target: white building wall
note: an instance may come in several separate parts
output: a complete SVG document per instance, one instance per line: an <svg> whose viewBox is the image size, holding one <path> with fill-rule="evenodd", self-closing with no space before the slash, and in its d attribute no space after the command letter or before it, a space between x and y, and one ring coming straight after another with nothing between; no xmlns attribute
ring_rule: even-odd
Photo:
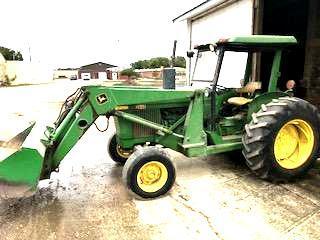
<svg viewBox="0 0 320 240"><path fill-rule="evenodd" d="M6 67L7 75L8 75L10 79L15 79L12 83L13 85L26 84L38 84L51 82L53 79L53 70L48 67L44 64L35 63L31 63L22 61L7 61L6 63Z"/></svg>
<svg viewBox="0 0 320 240"><path fill-rule="evenodd" d="M221 38L226 38L231 37L237 35L247 35L252 33L252 15L253 5L252 0L242 0L234 3L226 7L222 8L196 20L192 21L191 46L207 42L213 42Z"/></svg>
<svg viewBox="0 0 320 240"><path fill-rule="evenodd" d="M197 18L195 17L187 19L187 23L189 32L189 41L191 49L192 49L194 45L209 43L213 43L221 38L225 38L242 35L250 35L253 31L253 0L240 0L216 10L211 9L207 10L207 14L201 13L202 17ZM223 68L232 70L232 72L227 76L238 83L242 76L240 75L244 72L245 60L246 62L245 56L241 57L235 57L233 61L228 58L228 62L224 64ZM190 67L192 72L193 66L195 58L193 58L187 65L187 72L190 73ZM208 76L212 74L212 65L209 61L205 71L208 71Z"/></svg>

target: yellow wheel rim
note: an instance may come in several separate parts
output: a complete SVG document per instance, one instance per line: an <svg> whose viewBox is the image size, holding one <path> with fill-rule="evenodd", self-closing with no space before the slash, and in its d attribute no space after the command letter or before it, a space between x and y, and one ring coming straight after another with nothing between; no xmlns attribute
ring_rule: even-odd
<svg viewBox="0 0 320 240"><path fill-rule="evenodd" d="M140 169L137 175L137 182L139 187L145 192L149 192L149 193L158 191L159 190L164 186L168 178L168 172L166 167L160 162L156 161L152 161L143 165Z"/></svg>
<svg viewBox="0 0 320 240"><path fill-rule="evenodd" d="M129 158L130 154L131 156L132 151L130 150L126 150L122 149L120 145L117 145L116 150L119 156L121 156L123 158Z"/></svg>
<svg viewBox="0 0 320 240"><path fill-rule="evenodd" d="M296 119L290 121L283 126L279 131L276 137L274 145L274 153L276 160L280 166L286 169L295 169L303 165L309 158L312 152L314 144L314 135L312 127L305 121L300 119Z"/></svg>

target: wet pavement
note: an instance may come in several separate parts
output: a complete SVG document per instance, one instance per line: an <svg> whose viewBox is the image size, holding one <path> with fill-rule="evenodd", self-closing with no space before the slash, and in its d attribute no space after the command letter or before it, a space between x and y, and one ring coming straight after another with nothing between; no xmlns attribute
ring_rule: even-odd
<svg viewBox="0 0 320 240"><path fill-rule="evenodd" d="M304 178L293 183L277 185L260 180L250 173L240 157L231 158L225 155L220 155L204 158L186 158L180 154L170 151L177 167L177 180L172 190L165 196L152 200L138 200L128 193L121 179L122 167L113 162L107 152L107 143L115 129L112 123L106 133L100 133L93 125L62 162L58 173L52 174L51 179L41 182L35 196L12 200L0 200L0 240L25 239L136 239L264 239L320 239L320 163ZM8 124L15 129L12 119L38 119L38 125L50 124L55 120L61 101L81 83L60 82L45 85L0 89L0 108L6 110L2 116L12 120L6 122L1 119L3 130L10 133ZM16 100L10 106L4 99L10 96L16 98L18 94L18 99L26 99L22 101ZM104 123L100 123L102 129Z"/></svg>

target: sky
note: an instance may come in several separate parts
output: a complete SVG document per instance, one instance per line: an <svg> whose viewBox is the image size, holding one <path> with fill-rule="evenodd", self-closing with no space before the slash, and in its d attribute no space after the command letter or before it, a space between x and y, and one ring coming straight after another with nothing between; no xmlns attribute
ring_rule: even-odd
<svg viewBox="0 0 320 240"><path fill-rule="evenodd" d="M177 39L177 55L185 55L187 48L186 40L187 36L186 22L172 23L172 19L203 1L203 0L105 0L27 0L1 0L1 8L0 21L1 25L0 36L0 45L21 51L25 59L29 61L29 52L32 62L45 64L52 68L76 67L100 61L123 67L127 66L134 61L161 56L169 57L172 53L173 41Z"/></svg>

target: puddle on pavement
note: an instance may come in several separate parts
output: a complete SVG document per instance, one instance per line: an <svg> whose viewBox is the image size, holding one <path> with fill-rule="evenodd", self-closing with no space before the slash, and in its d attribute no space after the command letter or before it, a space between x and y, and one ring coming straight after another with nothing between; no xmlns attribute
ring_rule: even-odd
<svg viewBox="0 0 320 240"><path fill-rule="evenodd" d="M82 168L82 170L70 176L62 176L58 174L54 175L53 180L46 180L40 184L40 188L34 196L20 199L10 200L0 200L0 234L2 240L21 239L34 239L32 240L48 239L150 239L151 230L149 226L144 226L139 223L138 212L133 201L121 181L121 175L122 167L109 163L97 165L93 168Z"/></svg>

